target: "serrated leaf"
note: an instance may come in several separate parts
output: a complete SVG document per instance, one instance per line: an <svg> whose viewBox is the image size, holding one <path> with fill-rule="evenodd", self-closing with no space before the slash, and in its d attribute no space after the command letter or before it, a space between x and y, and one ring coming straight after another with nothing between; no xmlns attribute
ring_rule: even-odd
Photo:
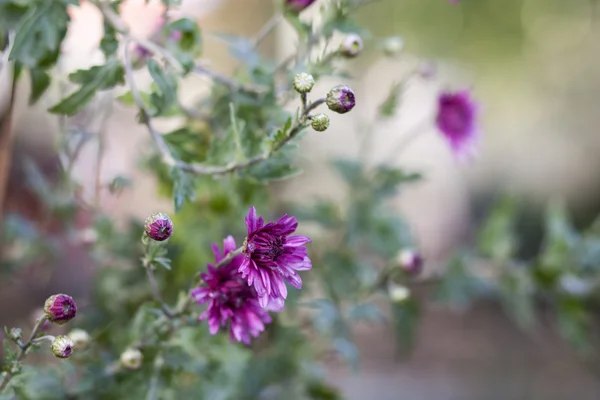
<svg viewBox="0 0 600 400"><path fill-rule="evenodd" d="M184 205L185 200L193 201L196 194L196 181L195 176L185 171L178 168L173 168L171 175L174 183L173 194L175 213L178 213Z"/></svg>
<svg viewBox="0 0 600 400"><path fill-rule="evenodd" d="M150 58L147 61L148 70L156 86L156 90L150 94L150 102L153 107L154 111L151 116L160 116L175 105L177 101L177 81L175 77L164 71L154 59Z"/></svg>
<svg viewBox="0 0 600 400"><path fill-rule="evenodd" d="M59 1L48 1L43 2L39 5L30 7L17 30L9 58L12 61L18 61L24 66L30 68L34 68L39 65L40 61L46 59L49 54L57 53L65 36L69 19L65 5Z"/></svg>
<svg viewBox="0 0 600 400"><path fill-rule="evenodd" d="M50 86L51 80L50 76L47 72L40 69L35 68L30 70L31 90L29 101L29 105L33 105L38 101L48 88Z"/></svg>
<svg viewBox="0 0 600 400"><path fill-rule="evenodd" d="M58 114L71 115L75 114L89 103L93 98L97 91L106 90L120 84L124 84L124 69L120 62L116 59L112 59L103 65L92 67L86 70L79 70L69 75L69 79L74 83L81 84L80 88L49 109L49 112Z"/></svg>

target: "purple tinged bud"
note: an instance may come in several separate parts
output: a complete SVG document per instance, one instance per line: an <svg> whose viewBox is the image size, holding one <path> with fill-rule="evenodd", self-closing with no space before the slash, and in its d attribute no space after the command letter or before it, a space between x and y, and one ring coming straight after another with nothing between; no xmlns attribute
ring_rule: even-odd
<svg viewBox="0 0 600 400"><path fill-rule="evenodd" d="M326 99L326 103L329 109L335 112L342 114L349 112L355 105L355 95L351 88L345 85L338 85L331 89L328 93Z"/></svg>
<svg viewBox="0 0 600 400"><path fill-rule="evenodd" d="M417 275L422 271L423 265L424 260L420 254L410 249L407 249L400 252L397 258L398 263L401 268L406 272L411 275Z"/></svg>
<svg viewBox="0 0 600 400"><path fill-rule="evenodd" d="M285 0L285 5L287 9L296 13L299 13L314 3L317 0Z"/></svg>
<svg viewBox="0 0 600 400"><path fill-rule="evenodd" d="M340 47L340 53L344 56L348 58L352 58L358 56L362 52L363 48L363 42L360 36L355 34L351 34L346 37L342 43Z"/></svg>
<svg viewBox="0 0 600 400"><path fill-rule="evenodd" d="M329 127L330 119L326 114L320 113L315 115L314 115L311 120L311 125L314 130L320 132L324 131Z"/></svg>
<svg viewBox="0 0 600 400"><path fill-rule="evenodd" d="M293 82L293 86L296 91L301 94L305 94L310 92L314 86L315 82L314 78L312 75L303 72L296 75Z"/></svg>
<svg viewBox="0 0 600 400"><path fill-rule="evenodd" d="M120 357L120 362L121 366L127 369L131 370L135 370L139 369L142 363L143 356L140 350L136 348L129 348L122 353Z"/></svg>
<svg viewBox="0 0 600 400"><path fill-rule="evenodd" d="M77 309L76 305L72 297L64 294L58 294L50 297L45 301L44 310L47 319L51 322L62 325L75 317Z"/></svg>
<svg viewBox="0 0 600 400"><path fill-rule="evenodd" d="M53 354L58 358L68 358L72 353L74 346L73 340L67 336L57 336L53 341L51 347Z"/></svg>
<svg viewBox="0 0 600 400"><path fill-rule="evenodd" d="M173 231L173 225L171 220L167 214L163 213L155 213L146 219L145 224L145 231L148 236L152 239L156 241L163 241L167 239L172 235Z"/></svg>
<svg viewBox="0 0 600 400"><path fill-rule="evenodd" d="M22 329L18 328L13 328L9 331L9 335L12 340L17 341L21 339L23 334Z"/></svg>

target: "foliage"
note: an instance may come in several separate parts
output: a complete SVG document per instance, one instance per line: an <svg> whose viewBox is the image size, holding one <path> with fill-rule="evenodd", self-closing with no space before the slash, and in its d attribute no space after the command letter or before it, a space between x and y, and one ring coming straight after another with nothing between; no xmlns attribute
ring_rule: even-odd
<svg viewBox="0 0 600 400"><path fill-rule="evenodd" d="M290 84L297 72L310 72L316 80L328 75L341 79L345 76L338 63L343 54L331 48L337 34L356 33L369 37L353 17L365 0L340 0L322 10L322 20L318 23L284 9L278 11L295 30L300 43L294 56L278 65L257 52L263 33L252 39L221 34L220 38L240 64L232 78L210 70L202 60L202 30L192 19L168 20L149 41L132 35L118 14L118 2L93 1L104 17L104 34L99 44L105 62L69 74L70 89L47 110L60 116L62 136L59 148L62 171L57 180L48 180L33 162L23 161L27 187L44 203L44 221L60 220L62 228L87 244L96 275L89 303L70 324L91 333L91 344L75 350L69 360L56 360L51 366L24 364L25 356L49 338L35 329L27 342L6 329L0 399L252 399L338 399L341 395L324 380L323 367L329 356L339 357L357 368L360 356L352 336L356 323L388 323L396 333L398 355L407 355L415 341L423 300L417 294L420 284L433 283L435 299L461 310L480 297L496 298L521 327L532 327L542 305L551 311L559 331L578 348L585 348L595 299L600 251L600 221L580 233L572 227L563 207L554 205L548 210L545 242L537 258L519 261L515 221L519 203L510 198L499 203L480 232L475 248L455 255L442 276L419 278L402 266L398 256L402 249L419 250L407 224L390 205L388 201L423 178L421 174L388 164L370 165L361 157L332 160L331 165L348 188L343 203L324 200L311 204L279 204L270 194L268 183L293 177L300 173L293 157L316 109L324 105L326 93L295 94ZM293 211L300 221L300 231L318 225L309 253L315 269L302 274L306 284L301 292L290 287L284 311L271 314L273 321L248 347L231 341L223 332L211 336L190 294L213 257L210 244L232 234L241 245L246 234L244 215L253 204L271 221L280 215L271 210ZM172 198L174 234L167 242L149 242L140 221L115 221L101 211L98 194L91 205L80 194L80 186L70 175L81 148L91 141L101 142L103 133L69 128L65 116L93 114L100 92L138 110L138 122L146 127L156 151L144 157L143 166L157 177L160 195ZM11 37L7 50L16 74L26 70L32 83L31 104L40 100L52 83L52 75L69 22L68 6L78 6L76 1L0 0L0 38ZM64 256L65 247L22 216L10 215L3 221L4 248L11 248L17 256L4 258L2 272L24 268L38 261ZM191 109L181 104L178 91L191 73L210 77L213 83L210 95ZM377 121L392 117L399 106L407 77L402 77L378 108ZM179 117L183 124L167 133L156 129L155 118ZM131 369L120 359L129 348L141 351L140 365ZM116 196L132 184L127 177L119 177L104 188ZM81 208L91 213L93 222L85 237L76 221ZM153 80L148 87L137 86L137 69L144 69ZM285 107L292 99L298 103L292 113ZM167 8L178 2L164 1Z"/></svg>

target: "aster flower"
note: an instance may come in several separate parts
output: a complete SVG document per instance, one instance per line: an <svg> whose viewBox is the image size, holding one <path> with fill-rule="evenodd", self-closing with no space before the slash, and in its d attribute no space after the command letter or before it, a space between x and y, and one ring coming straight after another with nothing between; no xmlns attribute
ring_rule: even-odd
<svg viewBox="0 0 600 400"><path fill-rule="evenodd" d="M277 301L282 302L287 296L287 288L284 281L288 282L297 289L302 289L302 281L297 271L311 270L312 264L307 255L307 250L304 244L311 242L310 238L303 236L290 236L296 229L298 224L296 218L286 214L276 222L272 222L265 225L262 217L258 217L255 208L251 207L246 218L246 223L248 231L248 235L244 244L244 258L238 270L249 285L254 287L258 296L261 306L266 307L270 301Z"/></svg>
<svg viewBox="0 0 600 400"><path fill-rule="evenodd" d="M449 143L455 154L461 158L474 152L475 143L477 138L476 121L476 117L477 111L475 102L471 98L469 92L465 91L447 92L441 94L438 98L438 108L436 120L436 125Z"/></svg>
<svg viewBox="0 0 600 400"><path fill-rule="evenodd" d="M259 303L257 294L254 288L247 285L238 271L244 260L244 256L240 255L233 258L227 265L217 268L209 263L207 272L201 275L205 284L192 290L191 294L198 304L208 304L207 310L200 315L199 319L208 321L210 333L214 335L218 332L219 328L229 326L230 337L232 341L236 340L248 344L252 337L257 337L264 329L265 324L271 323L271 319L267 311L280 311L283 307L283 302L272 301L265 310ZM213 250L217 264L231 252L237 248L233 237L229 236L224 240L222 253L217 245L213 243Z"/></svg>
<svg viewBox="0 0 600 400"><path fill-rule="evenodd" d="M152 239L156 241L163 241L167 239L172 235L173 231L173 224L171 220L167 214L163 213L155 213L148 217L145 221L145 231L148 236Z"/></svg>

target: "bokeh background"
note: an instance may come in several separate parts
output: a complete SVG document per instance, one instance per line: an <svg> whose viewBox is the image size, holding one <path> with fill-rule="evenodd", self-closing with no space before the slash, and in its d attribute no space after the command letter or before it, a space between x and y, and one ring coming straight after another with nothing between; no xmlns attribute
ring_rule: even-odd
<svg viewBox="0 0 600 400"><path fill-rule="evenodd" d="M310 202L318 198L341 200L347 195L327 161L334 156L355 156L361 149L360 134L368 129L377 107L394 82L405 78L417 59L435 62L435 77L413 81L403 95L399 111L393 120L374 124L367 158L371 163L387 159L425 173L426 180L394 199L394 206L410 221L426 260L426 274L439 270L458 247L469 243L483 212L498 195L509 192L522 198L529 211L522 223L523 236L534 248L541 232L540 211L550 199L565 199L578 224L584 225L600 211L600 139L596 131L600 121L600 40L600 3L594 0L463 0L454 6L445 0L379 0L361 10L360 20L371 32L364 55L346 64L353 77L350 83L357 93L358 106L344 118L332 116L332 127L324 133L307 135L303 140L300 158L305 174L274 187L273 194L287 200ZM480 304L457 313L432 304L426 307L412 355L400 361L393 356L394 341L389 326L359 325L356 329L362 363L358 373L333 363L329 371L331 381L343 389L348 399L444 399L600 399L600 379L595 356L577 356L554 330L543 327L527 334L519 330L495 304ZM36 260L37 265L0 284L0 326L30 315L55 288L85 299L92 271L86 255L85 237L89 216L83 211L79 215L82 235L78 243L46 219L36 195L27 191L24 184L25 168L20 160L31 156L48 176L55 174L58 121L43 111L55 99L51 96L33 109L27 105L28 84L24 82L18 86L14 123L16 135L3 216L21 213L49 235L56 235L69 250L63 259ZM132 179L136 184L116 196L103 192L100 203L105 212L117 219L142 218L154 210L171 210L171 202L156 195L156 182L139 167L138 148L149 145L147 132L134 122L134 111L114 102L110 92L95 99L96 111L112 108L113 116L104 128L94 113L77 117L93 132L102 132L105 146L100 178L106 183L121 175ZM185 0L181 12L198 19L205 38L205 57L219 73L231 73L237 64L214 34L222 32L253 36L273 13L274 5L268 0ZM470 88L481 105L481 140L477 159L465 164L458 164L431 122L439 90ZM60 73L91 65L100 54L95 47L102 33L101 20L93 8L84 3L74 12ZM123 15L137 35L150 36L161 12L157 2L126 0ZM96 186L96 140L85 144L73 172L84 187L85 196L93 197ZM281 24L260 50L279 60L296 51L292 28ZM183 86L182 103L193 104L208 93L210 82L196 76ZM383 57L377 47L379 40L392 35L402 37L405 46L398 57ZM418 136L401 154L389 153L396 143L418 130ZM6 69L2 70L0 88L0 111L6 111ZM339 80L323 79L315 90L324 92ZM3 249L2 259L18 257L20 248ZM306 18L314 18L317 8L306 12ZM164 130L175 121L164 121Z"/></svg>

